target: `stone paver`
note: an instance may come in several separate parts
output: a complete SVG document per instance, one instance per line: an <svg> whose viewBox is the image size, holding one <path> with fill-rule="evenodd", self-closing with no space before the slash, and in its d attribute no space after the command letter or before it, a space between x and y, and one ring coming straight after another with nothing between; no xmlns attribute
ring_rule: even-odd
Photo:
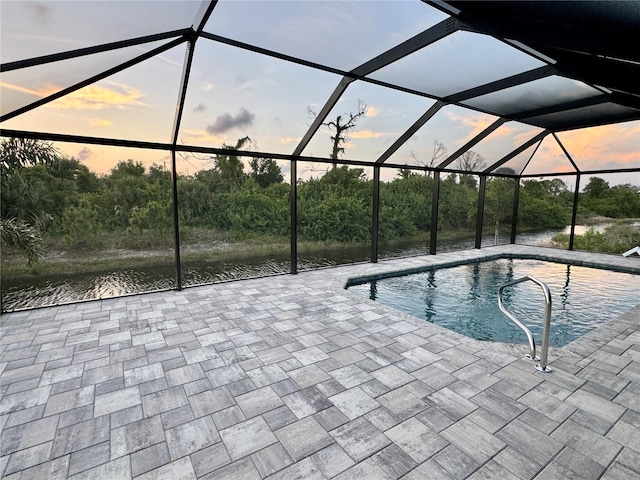
<svg viewBox="0 0 640 480"><path fill-rule="evenodd" d="M495 255L558 256L577 263L596 262L604 266L640 270L638 259L518 246L446 253L236 282L4 314L0 319L0 476L8 480L121 478L152 479L375 479L472 479L639 478L640 466L640 305L565 347L550 349L551 374L537 372L523 356L526 347L475 341L379 304L343 289L348 278L415 269Z"/></svg>
<svg viewBox="0 0 640 480"><path fill-rule="evenodd" d="M234 461L245 456L258 451L265 447L277 442L277 438L271 430L269 426L261 416L258 416L235 425L221 431L220 434L229 454Z"/></svg>

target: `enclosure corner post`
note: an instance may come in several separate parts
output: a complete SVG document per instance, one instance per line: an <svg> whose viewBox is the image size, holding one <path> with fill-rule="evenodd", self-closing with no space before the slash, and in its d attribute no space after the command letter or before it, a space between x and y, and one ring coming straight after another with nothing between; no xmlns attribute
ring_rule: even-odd
<svg viewBox="0 0 640 480"><path fill-rule="evenodd" d="M520 180L519 176L514 178L515 183L513 203L511 229L510 244L515 244L517 232L518 212L519 206Z"/></svg>
<svg viewBox="0 0 640 480"><path fill-rule="evenodd" d="M371 235L371 261L376 264L378 260L378 248L379 226L380 177L380 165L374 165L373 188L372 216Z"/></svg>
<svg viewBox="0 0 640 480"><path fill-rule="evenodd" d="M179 219L178 208L177 174L176 157L176 153L175 149L171 151L172 171L172 193L173 213L174 241L175 262L176 268L176 286L177 290L182 290L181 266L180 249Z"/></svg>
<svg viewBox="0 0 640 480"><path fill-rule="evenodd" d="M574 250L575 226L577 217L577 213L579 200L579 195L581 176L579 172L576 175L576 184L574 192L573 204L570 233L568 250Z"/></svg>
<svg viewBox="0 0 640 480"><path fill-rule="evenodd" d="M476 222L475 245L475 249L480 249L482 241L482 232L483 226L484 210L486 187L487 180L486 175L480 175L479 180L477 211Z"/></svg>
<svg viewBox="0 0 640 480"><path fill-rule="evenodd" d="M432 212L431 217L430 240L430 254L435 256L436 252L439 208L440 170L435 170L434 172L432 188Z"/></svg>
<svg viewBox="0 0 640 480"><path fill-rule="evenodd" d="M294 157L290 162L290 273L295 274L298 272L297 265L297 189L297 161Z"/></svg>

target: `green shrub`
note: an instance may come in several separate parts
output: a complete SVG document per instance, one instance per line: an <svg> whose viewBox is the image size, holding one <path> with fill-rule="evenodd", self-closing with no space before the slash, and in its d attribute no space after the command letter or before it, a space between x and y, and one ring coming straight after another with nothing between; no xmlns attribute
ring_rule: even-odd
<svg viewBox="0 0 640 480"><path fill-rule="evenodd" d="M602 253L615 254L621 254L640 244L640 226L618 223L606 228L604 232L598 232L591 228L583 235L576 235L574 239L574 249L578 250ZM569 235L565 234L558 234L553 237L552 241L567 248L569 243Z"/></svg>
<svg viewBox="0 0 640 480"><path fill-rule="evenodd" d="M104 242L101 233L101 226L98 220L98 212L86 201L81 201L79 206L70 206L65 209L62 221L62 229L64 233L65 243L70 249L83 250L98 250L104 247Z"/></svg>

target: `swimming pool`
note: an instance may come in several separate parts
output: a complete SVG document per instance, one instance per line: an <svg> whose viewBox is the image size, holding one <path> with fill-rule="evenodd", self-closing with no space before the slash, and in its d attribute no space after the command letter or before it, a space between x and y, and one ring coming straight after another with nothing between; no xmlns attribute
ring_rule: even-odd
<svg viewBox="0 0 640 480"><path fill-rule="evenodd" d="M537 278L549 286L552 298L550 345L560 348L640 303L640 275L531 259L506 259L502 258L446 268L439 268L418 273L363 282L353 281L347 288L384 304L476 339L512 343L528 343L525 334L509 321L498 308L497 295L501 285L527 275ZM538 286L530 281L505 289L503 299L506 308L531 330L539 346L541 340L544 311L544 296Z"/></svg>

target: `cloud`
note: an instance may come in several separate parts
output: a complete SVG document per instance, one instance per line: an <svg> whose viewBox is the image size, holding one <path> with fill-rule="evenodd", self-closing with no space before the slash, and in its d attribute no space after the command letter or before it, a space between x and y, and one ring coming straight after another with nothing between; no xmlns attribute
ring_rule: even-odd
<svg viewBox="0 0 640 480"><path fill-rule="evenodd" d="M351 138L359 139L363 139L376 138L383 136L388 135L387 133L379 132L374 132L370 130L363 130L361 131L352 132L347 135Z"/></svg>
<svg viewBox="0 0 640 480"><path fill-rule="evenodd" d="M96 110L110 108L110 107L123 108L133 105L143 106L145 104L139 100L144 95L138 89L114 82L103 82L109 86L95 85L91 85L71 93L46 105L47 108L81 110ZM4 82L0 82L0 86L9 89L41 98L45 98L61 90L62 87L50 84L45 85L37 89L28 88Z"/></svg>
<svg viewBox="0 0 640 480"><path fill-rule="evenodd" d="M214 84L212 83L205 83L201 88L201 90L205 91L209 91L215 88Z"/></svg>
<svg viewBox="0 0 640 480"><path fill-rule="evenodd" d="M377 116L378 112L378 110L373 106L368 106L365 112L365 116L368 117L373 117Z"/></svg>
<svg viewBox="0 0 640 480"><path fill-rule="evenodd" d="M235 117L228 113L225 113L217 117L214 122L206 127L206 131L211 135L220 134L235 128L248 126L252 125L255 115L244 108L241 108L240 112Z"/></svg>
<svg viewBox="0 0 640 480"><path fill-rule="evenodd" d="M460 140L460 145L464 144L475 137L495 121L495 117L485 116L477 116L477 113L473 116L461 115L455 112L449 111L445 114L448 120L454 123L460 124L472 130L467 135Z"/></svg>
<svg viewBox="0 0 640 480"><path fill-rule="evenodd" d="M199 103L193 110L193 112L203 112L207 110L207 106L202 103Z"/></svg>
<svg viewBox="0 0 640 480"><path fill-rule="evenodd" d="M105 109L113 107L120 108L125 108L132 105L141 106L146 105L139 100L143 95L140 91L132 87L112 82L106 82L111 86L107 87L96 85L92 85L79 90L48 104L51 108L63 109L84 110L96 110Z"/></svg>
<svg viewBox="0 0 640 480"><path fill-rule="evenodd" d="M600 168L631 167L636 167L640 165L640 152L638 148L638 140L640 136L640 122L629 122L622 124L608 125L564 132L560 132L558 136L580 168L584 170Z"/></svg>
<svg viewBox="0 0 640 480"><path fill-rule="evenodd" d="M281 144L296 143L296 144L299 143L301 141L302 137L281 137L279 140Z"/></svg>
<svg viewBox="0 0 640 480"><path fill-rule="evenodd" d="M640 166L640 151L638 147L638 140L640 136L640 122L630 122L623 124L615 124L563 132L559 132L558 136L574 161L581 170L613 169ZM548 135L543 141L526 172L530 173L545 172L574 172L574 168L560 147L552 136Z"/></svg>
<svg viewBox="0 0 640 480"><path fill-rule="evenodd" d="M12 84L5 82L0 82L0 87L36 96L43 97L56 92L59 88L54 86L48 85L39 90L30 89L19 85Z"/></svg>
<svg viewBox="0 0 640 480"><path fill-rule="evenodd" d="M88 159L92 154L93 153L88 147L84 147L77 153L77 157L80 161L84 161Z"/></svg>
<svg viewBox="0 0 640 480"><path fill-rule="evenodd" d="M113 121L106 119L96 119L98 118L90 120L89 124L92 126L96 126L100 127L105 126L111 126L113 123Z"/></svg>

